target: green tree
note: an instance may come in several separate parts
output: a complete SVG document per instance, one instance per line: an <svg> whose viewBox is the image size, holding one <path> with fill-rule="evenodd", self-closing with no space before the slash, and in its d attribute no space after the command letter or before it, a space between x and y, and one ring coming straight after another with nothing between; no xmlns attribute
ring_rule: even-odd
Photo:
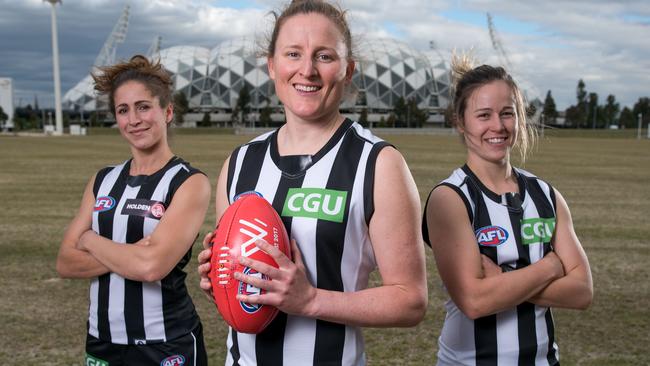
<svg viewBox="0 0 650 366"><path fill-rule="evenodd" d="M408 100L408 106L407 123L408 127L421 127L425 124L428 117L428 113L424 110L420 109L419 108L415 99L416 98L412 98Z"/></svg>
<svg viewBox="0 0 650 366"><path fill-rule="evenodd" d="M368 115L367 108L362 108L362 109L359 116L358 123L365 127L369 126L368 125Z"/></svg>
<svg viewBox="0 0 650 366"><path fill-rule="evenodd" d="M619 124L621 128L633 128L637 127L637 117L631 109L626 106L621 112L619 119Z"/></svg>
<svg viewBox="0 0 650 366"><path fill-rule="evenodd" d="M189 110L189 103L187 98L184 93L179 91L173 95L174 111L175 119L176 123L180 124L184 123L184 116Z"/></svg>
<svg viewBox="0 0 650 366"><path fill-rule="evenodd" d="M393 107L394 123L394 127L407 127L408 111L408 107L406 101L403 97L399 97L395 102Z"/></svg>
<svg viewBox="0 0 650 366"><path fill-rule="evenodd" d="M598 94L594 92L588 94L587 111L588 109L587 118L587 126L591 125L592 129L596 128L597 122L598 112Z"/></svg>
<svg viewBox="0 0 650 366"><path fill-rule="evenodd" d="M4 125L4 123L8 120L8 116L4 111L0 105L0 125Z"/></svg>
<svg viewBox="0 0 650 366"><path fill-rule="evenodd" d="M211 121L210 114L209 112L205 112L201 121L200 124L201 127L210 127L211 125Z"/></svg>
<svg viewBox="0 0 650 366"><path fill-rule="evenodd" d="M633 111L635 118L635 122L634 126L636 127L638 123L638 115L642 113L642 125L647 126L650 121L650 97L641 97L635 104L632 111Z"/></svg>
<svg viewBox="0 0 650 366"><path fill-rule="evenodd" d="M247 86L245 85L240 89L235 109L238 113L236 114L241 114L241 123L246 124L248 115L250 112L250 106L251 96Z"/></svg>
<svg viewBox="0 0 650 366"><path fill-rule="evenodd" d="M550 90L548 90L544 103L543 110L543 124L555 124L557 120L558 114L555 102Z"/></svg>
<svg viewBox="0 0 650 366"><path fill-rule="evenodd" d="M577 119L575 121L577 128L583 127L587 127L587 109L588 107L587 92L585 88L585 84L582 79L580 79L577 86L576 91L577 103L576 115Z"/></svg>
<svg viewBox="0 0 650 366"><path fill-rule="evenodd" d="M269 102L267 101L266 105L260 110L260 114L259 119L260 124L265 127L269 127L273 122L271 115L272 113L272 109Z"/></svg>
<svg viewBox="0 0 650 366"><path fill-rule="evenodd" d="M614 95L611 94L607 96L607 104L603 107L603 111L602 115L605 123L605 127L616 123L615 121L620 109L620 105L616 101L616 99Z"/></svg>

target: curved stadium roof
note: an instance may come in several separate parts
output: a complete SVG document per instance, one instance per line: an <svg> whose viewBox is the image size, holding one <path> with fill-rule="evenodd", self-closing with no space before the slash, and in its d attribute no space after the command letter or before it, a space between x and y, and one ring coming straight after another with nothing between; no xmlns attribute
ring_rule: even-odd
<svg viewBox="0 0 650 366"><path fill-rule="evenodd" d="M226 41L211 49L194 46L175 46L161 50L159 54L162 63L173 75L175 91L181 91L186 95L191 108L212 109L230 109L236 102L241 88L246 86L251 94L251 108L261 108L270 103L272 107L279 107L280 103L275 95L273 83L269 78L265 58L256 58L256 41L251 37L242 37ZM415 99L420 108L438 110L446 107L449 99L449 74L443 62L417 50L402 42L391 39L369 39L362 44L360 60L353 76L353 82L358 92L356 100L346 101L342 108L365 107L378 112L390 111L398 98ZM106 108L106 104L97 101L93 91L91 78L89 75L64 95L64 108L89 111Z"/></svg>

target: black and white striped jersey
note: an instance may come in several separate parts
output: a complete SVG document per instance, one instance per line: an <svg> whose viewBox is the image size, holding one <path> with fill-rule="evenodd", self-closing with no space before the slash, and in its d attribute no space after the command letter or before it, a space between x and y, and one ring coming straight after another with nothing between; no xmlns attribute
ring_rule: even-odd
<svg viewBox="0 0 650 366"><path fill-rule="evenodd" d="M228 169L227 194L231 203L238 194L253 190L262 194L281 216L289 235L298 242L310 282L319 288L337 291L357 291L367 287L369 274L376 266L368 230L368 224L373 213L373 189L375 164L379 150L389 145L352 120L345 120L325 146L316 155L279 156L277 142L277 131L269 132L236 149L231 156ZM264 331L257 335L238 333L231 329L227 342L227 365L365 365L365 355L362 334L359 328L308 318L292 316L280 313Z"/></svg>
<svg viewBox="0 0 650 366"><path fill-rule="evenodd" d="M186 275L183 269L191 258L191 247L181 260L164 279L154 282L140 282L127 279L115 273L108 273L91 280L88 328L89 334L104 341L116 344L141 344L165 342L187 334L199 324L199 319L184 282ZM152 233L155 229L178 188L192 175L200 172L178 157L173 157L162 169L150 176L129 176L131 159L117 166L104 168L96 175L93 191L96 199L92 220L92 230L104 237L118 243L131 244Z"/></svg>
<svg viewBox="0 0 650 366"><path fill-rule="evenodd" d="M519 185L519 194L498 195L485 187L466 164L452 173L450 177L439 184L450 187L458 193L464 202L477 239L477 245L480 251L506 270L515 270L536 262L551 250L551 241L555 227L555 195L552 187L545 182L526 171L516 168L512 168ZM558 347L554 339L554 325L550 307L542 307L526 302L499 313L473 320L464 315L450 298L446 303L447 314L439 341L438 365L559 365ZM430 243L425 215L423 223L423 234L426 242Z"/></svg>

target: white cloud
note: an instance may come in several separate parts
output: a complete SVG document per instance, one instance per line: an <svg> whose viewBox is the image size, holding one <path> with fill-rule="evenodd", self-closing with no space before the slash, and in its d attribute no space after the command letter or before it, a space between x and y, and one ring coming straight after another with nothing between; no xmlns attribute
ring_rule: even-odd
<svg viewBox="0 0 650 366"><path fill-rule="evenodd" d="M543 97L550 88L560 109L575 103L575 88L580 77L586 82L588 92L597 92L603 101L608 94L614 94L623 105L631 106L639 97L650 95L650 9L650 2L643 0L618 1L592 0L504 1L484 0L338 0L342 7L349 10L348 16L353 33L359 41L374 37L395 37L427 52L431 40L443 55L449 55L453 49L466 50L472 48L483 62L496 63L498 59L490 40L484 14L489 11L493 15L498 32L515 72L537 89ZM210 48L227 39L239 36L264 33L270 20L265 14L286 4L285 0L251 1L230 6L227 1L193 0L131 0L131 18L126 42L119 47L118 54L124 57L136 52L145 52L155 35L162 35L164 47L186 44ZM35 75L42 78L43 70L26 74L25 67L43 67L49 62L49 6L40 0L0 0L0 34L10 34L0 38L0 48L11 62L0 64L0 73L14 78L16 87L34 92L35 86L51 84L51 74L43 80L35 81ZM63 5L57 7L61 50L67 54L64 75L79 74L76 80L63 80L64 86L70 87L83 77L83 73L94 59L120 14L127 0L64 0ZM29 50L36 60L19 61L16 57ZM474 19L448 16L450 12L468 12ZM509 22L527 25L523 32L518 32ZM240 5L255 3L254 8Z"/></svg>

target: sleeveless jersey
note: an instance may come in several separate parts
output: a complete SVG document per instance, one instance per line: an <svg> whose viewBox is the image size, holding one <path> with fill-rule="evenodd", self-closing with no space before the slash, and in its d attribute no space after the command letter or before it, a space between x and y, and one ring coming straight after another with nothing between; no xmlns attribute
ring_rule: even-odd
<svg viewBox="0 0 650 366"><path fill-rule="evenodd" d="M477 246L481 253L489 257L505 271L516 270L538 261L551 250L551 241L555 226L555 197L553 189L550 185L524 170L513 168L519 187L520 194L510 194L499 195L486 188L466 165L452 172L450 177L439 184L454 189L463 200L477 239ZM551 309L526 302L510 309L474 320L469 319L450 298L446 303L446 317L439 340L438 365L559 365L558 347L554 340L554 325ZM426 215L423 221L423 233L425 242L429 243Z"/></svg>
<svg viewBox="0 0 650 366"><path fill-rule="evenodd" d="M227 192L230 203L240 193L253 190L262 194L280 214L290 236L298 243L310 282L318 288L337 291L357 291L367 287L369 275L376 265L367 227L373 212L373 190L375 163L379 151L388 144L350 120L345 120L325 146L316 155L279 156L277 142L277 130L263 135L236 149L231 156L228 169ZM362 365L366 362L361 328L280 313L262 333L256 335L239 333L230 329L227 345L228 349L226 365Z"/></svg>
<svg viewBox="0 0 650 366"><path fill-rule="evenodd" d="M116 344L145 344L165 342L190 333L199 323L199 319L185 285L186 273L182 270L191 258L191 247L180 261L164 279L154 282L142 282L130 280L111 272L91 280L88 328L89 334L104 341ZM173 157L162 169L150 176L129 176L131 159L117 166L104 168L97 173L93 190L96 200L92 220L92 230L106 238L125 245L134 243L153 232L173 198L177 189L192 175L200 172L178 157Z"/></svg>

